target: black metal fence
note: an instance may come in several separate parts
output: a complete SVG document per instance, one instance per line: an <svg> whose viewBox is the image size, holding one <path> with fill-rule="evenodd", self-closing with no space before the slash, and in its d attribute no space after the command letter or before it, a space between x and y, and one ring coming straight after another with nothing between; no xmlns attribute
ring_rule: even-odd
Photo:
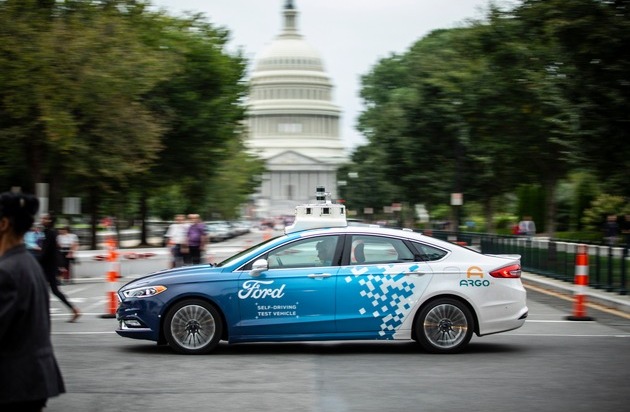
<svg viewBox="0 0 630 412"><path fill-rule="evenodd" d="M628 275L629 257L628 244L610 245L571 241L540 237L514 236L505 236L466 232L459 233L433 230L429 235L445 240L456 242L470 246L485 254L521 254L521 264L524 271L538 274L573 283L575 273L575 263L578 245L586 243L589 257L589 286L608 291L626 295L630 286L630 280Z"/></svg>

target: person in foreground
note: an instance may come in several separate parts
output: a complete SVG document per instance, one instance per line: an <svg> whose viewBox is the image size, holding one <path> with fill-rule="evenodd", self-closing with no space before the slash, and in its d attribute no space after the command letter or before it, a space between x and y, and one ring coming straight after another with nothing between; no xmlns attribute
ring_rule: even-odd
<svg viewBox="0 0 630 412"><path fill-rule="evenodd" d="M64 382L54 354L50 336L51 322L50 322L48 285L40 265L28 250L23 242L24 235L32 225L40 203L34 196L17 193L0 193L0 411L7 412L19 411L23 412L42 411L48 399L65 392Z"/></svg>

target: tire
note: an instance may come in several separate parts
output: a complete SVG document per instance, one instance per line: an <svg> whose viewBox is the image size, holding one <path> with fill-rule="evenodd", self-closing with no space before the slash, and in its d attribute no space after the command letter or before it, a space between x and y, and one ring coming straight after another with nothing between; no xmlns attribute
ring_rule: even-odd
<svg viewBox="0 0 630 412"><path fill-rule="evenodd" d="M211 352L218 344L222 335L222 324L220 315L216 308L204 300L196 299L190 299L178 303L170 309L167 313L164 324L164 333L167 343L174 351L184 354L203 354Z"/></svg>
<svg viewBox="0 0 630 412"><path fill-rule="evenodd" d="M461 302L457 300L449 298L440 298L431 302L421 310L415 324L416 338L419 344L428 352L433 353L447 354L460 352L469 342L472 336L474 328L474 323L472 315L467 306Z"/></svg>

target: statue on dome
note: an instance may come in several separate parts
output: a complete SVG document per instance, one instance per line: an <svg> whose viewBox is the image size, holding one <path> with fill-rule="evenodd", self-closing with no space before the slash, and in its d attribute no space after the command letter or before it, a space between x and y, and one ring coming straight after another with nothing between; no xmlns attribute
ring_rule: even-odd
<svg viewBox="0 0 630 412"><path fill-rule="evenodd" d="M285 9L294 9L293 1L291 0L287 0L285 5Z"/></svg>

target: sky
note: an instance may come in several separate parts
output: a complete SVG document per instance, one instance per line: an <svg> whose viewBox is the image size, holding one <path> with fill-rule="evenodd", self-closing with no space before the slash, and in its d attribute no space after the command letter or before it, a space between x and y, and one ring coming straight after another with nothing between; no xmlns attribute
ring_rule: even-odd
<svg viewBox="0 0 630 412"><path fill-rule="evenodd" d="M298 29L308 43L319 52L334 86L333 100L342 110L340 135L349 153L354 147L366 143L365 139L356 129L357 119L364 107L359 96L361 85L361 76L367 74L380 59L389 57L393 53L399 54L407 51L411 45L435 29L447 29L465 25L468 19L482 19L489 0L293 0L298 13ZM250 61L249 70L253 65L257 54L280 33L283 25L282 11L286 0L150 0L153 5L177 16L187 11L203 13L211 23L227 28L230 32L231 39L228 47L230 51L241 49Z"/></svg>

